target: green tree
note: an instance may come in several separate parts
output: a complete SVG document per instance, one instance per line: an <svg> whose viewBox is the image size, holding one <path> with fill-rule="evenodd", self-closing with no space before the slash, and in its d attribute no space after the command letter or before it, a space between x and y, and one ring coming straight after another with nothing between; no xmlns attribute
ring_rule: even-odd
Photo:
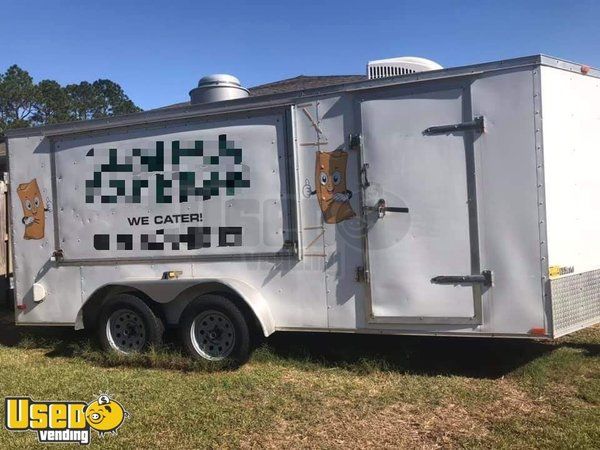
<svg viewBox="0 0 600 450"><path fill-rule="evenodd" d="M36 124L49 124L65 122L71 120L69 98L65 89L57 82L53 80L41 80L37 86L35 111L32 117L32 122Z"/></svg>
<svg viewBox="0 0 600 450"><path fill-rule="evenodd" d="M78 84L71 84L64 87L69 100L69 113L71 120L87 120L95 118L95 110L99 107L95 92L91 83L84 81Z"/></svg>
<svg viewBox="0 0 600 450"><path fill-rule="evenodd" d="M36 87L30 74L23 70L15 64L7 69L5 73L0 75L0 133L9 128L27 127L35 111L36 103Z"/></svg>
<svg viewBox="0 0 600 450"><path fill-rule="evenodd" d="M0 137L6 129L57 123L78 120L86 120L141 111L129 98L118 84L108 79L99 79L92 83L85 81L75 84L71 84L64 87L54 80L42 80L36 85L28 72L13 64L4 74L0 74Z"/></svg>
<svg viewBox="0 0 600 450"><path fill-rule="evenodd" d="M109 116L126 114L141 111L128 97L117 83L107 79L99 79L93 83L92 87L95 95L95 99L97 107L94 113L94 118L99 118Z"/></svg>
<svg viewBox="0 0 600 450"><path fill-rule="evenodd" d="M75 120L87 120L131 113L141 111L128 97L117 83L107 79L100 79L92 83L86 82L68 85L65 89L69 98L71 119Z"/></svg>

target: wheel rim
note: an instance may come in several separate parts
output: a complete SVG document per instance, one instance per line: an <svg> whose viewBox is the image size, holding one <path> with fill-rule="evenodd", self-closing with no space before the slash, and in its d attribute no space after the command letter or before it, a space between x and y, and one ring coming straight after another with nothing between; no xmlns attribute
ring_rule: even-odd
<svg viewBox="0 0 600 450"><path fill-rule="evenodd" d="M113 312L108 319L106 327L106 334L111 347L116 350L123 353L130 353L139 351L143 349L147 341L146 334L146 329L142 317L136 312L130 309L120 309Z"/></svg>
<svg viewBox="0 0 600 450"><path fill-rule="evenodd" d="M207 310L198 315L194 320L191 327L191 341L196 352L206 359L215 361L224 359L232 352L235 342L235 331L232 321L224 314L215 310Z"/></svg>

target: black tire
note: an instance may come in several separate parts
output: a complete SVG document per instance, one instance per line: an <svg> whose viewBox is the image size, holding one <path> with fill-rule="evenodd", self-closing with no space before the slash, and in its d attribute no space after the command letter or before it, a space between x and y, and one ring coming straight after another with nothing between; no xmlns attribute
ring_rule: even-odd
<svg viewBox="0 0 600 450"><path fill-rule="evenodd" d="M130 354L146 350L150 347L159 347L162 343L164 328L162 321L158 318L146 303L136 296L129 294L119 294L107 301L101 309L97 325L98 336L102 347L107 351L114 351L125 354Z"/></svg>
<svg viewBox="0 0 600 450"><path fill-rule="evenodd" d="M194 359L203 360L218 364L224 364L231 367L236 367L243 364L248 360L250 353L250 336L249 327L244 315L232 301L219 295L208 294L200 297L190 303L183 312L179 324L181 338L185 349Z"/></svg>

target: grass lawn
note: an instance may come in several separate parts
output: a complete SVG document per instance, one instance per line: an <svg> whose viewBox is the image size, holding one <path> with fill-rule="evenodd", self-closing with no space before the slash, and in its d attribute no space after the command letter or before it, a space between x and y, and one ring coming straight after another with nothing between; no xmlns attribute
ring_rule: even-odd
<svg viewBox="0 0 600 450"><path fill-rule="evenodd" d="M101 354L84 334L66 329L15 328L6 312L0 320L0 397L22 395L38 400L92 400L98 393L109 392L132 414L115 436L92 437L92 445L110 448L275 447L501 448L598 448L600 441L600 326L551 343L505 340L425 338L315 334L276 334L255 352L249 364L236 371L212 371L181 356L177 346L129 359ZM17 433L0 430L0 448L30 448L38 446L34 432Z"/></svg>

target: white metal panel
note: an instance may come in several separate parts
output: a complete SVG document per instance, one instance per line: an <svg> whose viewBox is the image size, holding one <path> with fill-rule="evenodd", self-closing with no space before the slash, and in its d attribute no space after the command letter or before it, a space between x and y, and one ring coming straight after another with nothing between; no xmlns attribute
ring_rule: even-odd
<svg viewBox="0 0 600 450"><path fill-rule="evenodd" d="M294 139L297 162L298 192L301 243L300 254L305 260L310 261L313 266L318 267L324 272L324 249L322 215L318 204L313 197L315 164L315 155L322 143L321 130L318 123L317 101L306 100L294 106L295 134Z"/></svg>
<svg viewBox="0 0 600 450"><path fill-rule="evenodd" d="M600 165L599 137L600 123L600 80L580 74L543 66L542 74L543 131L549 266L573 267L576 274L600 268L600 211L599 207L600 187L599 169Z"/></svg>
<svg viewBox="0 0 600 450"><path fill-rule="evenodd" d="M336 96L319 99L317 112L323 141L327 142L326 146L321 146L320 151L331 151L343 149L347 152L347 167L344 175L346 187L352 194L348 203L356 215L348 219L332 224L323 222L326 260L325 270L327 285L327 307L329 327L337 329L354 329L365 325L366 316L365 309L365 283L356 279L356 271L358 267L364 266L361 222L359 217L360 205L360 190L358 164L359 160L359 148L349 148L349 136L357 127L355 123L354 98L350 96ZM313 202L318 203L314 197Z"/></svg>
<svg viewBox="0 0 600 450"><path fill-rule="evenodd" d="M327 329L327 311L325 267L326 262L325 258L324 227L320 208L312 193L314 189L315 153L319 148L322 141L321 136L322 131L318 123L317 100L313 99L303 99L293 107L294 114L295 134L294 138L297 166L298 190L295 194L299 205L299 220L300 246L299 253L302 259L298 266L298 270L307 270L307 275L304 280L304 284L300 286L298 294L302 296L307 287L311 290L310 298L306 295L297 306L301 307L303 311L295 311L293 321L306 320L306 316L318 317L318 321ZM282 299L277 302L279 314L287 317L287 302Z"/></svg>
<svg viewBox="0 0 600 450"><path fill-rule="evenodd" d="M266 301L274 322L279 328L327 328L323 258L299 261L294 257L268 259L207 261L163 261L155 259L148 262L135 264L119 264L117 259L114 265L63 266L49 260L54 249L53 236L53 214L46 213L46 236L39 240L23 240L22 210L18 195L13 191L12 217L14 234L22 237L15 240L17 303L25 302L27 310L18 312L17 321L21 323L75 324L82 304L99 288L108 284L129 284L133 286L146 280L159 280L166 271L181 271L181 278L187 280L214 278L225 278L237 280L259 290ZM45 138L12 138L10 144L15 153L11 158L11 174L16 186L22 181L37 179L44 198L51 199L50 144ZM255 219L265 229L281 230L283 211ZM114 135L100 135L96 133L78 137L94 145L115 141ZM263 187L274 171L267 160L264 165L258 165L256 176ZM42 302L34 304L31 294L34 281L40 283L46 288L47 296ZM164 128L150 130L128 130L128 137L132 138L137 133L144 134L144 140L164 136ZM286 199L283 188L278 185L273 192L265 194L266 200ZM270 134L265 147L284 145L278 127L277 135ZM78 197L72 194L73 202L79 198L78 210L85 212L85 203ZM270 155L277 165L283 163L274 149ZM62 176L65 183L75 177L84 178L70 171L68 177ZM310 173L314 175L314 153L310 157ZM110 217L105 220L107 229L115 228ZM85 155L90 148L82 146L77 150ZM318 210L318 206L312 203L305 206ZM255 136L263 138L260 128ZM275 125L279 117L273 116Z"/></svg>
<svg viewBox="0 0 600 450"><path fill-rule="evenodd" d="M427 136L422 132L430 126L463 123L463 90L458 88L440 91L424 92L399 97L389 94L387 98L367 99L361 102L362 127L364 138L364 161L368 166L368 179L371 184L365 191L364 205L373 206L382 198L389 207L408 207L409 213L389 213L379 219L376 212L368 213L368 255L373 317L413 317L417 323L421 317L466 318L475 316L472 287L431 284L431 278L440 275L471 275L471 253L468 216L467 175L464 138L462 134Z"/></svg>
<svg viewBox="0 0 600 450"><path fill-rule="evenodd" d="M92 135L78 136L57 140L55 145L60 248L67 259L96 259L120 257L147 257L177 255L211 255L271 253L282 250L288 225L286 197L285 135L282 116L273 115L238 120L190 124L153 129L136 129L104 136Z"/></svg>
<svg viewBox="0 0 600 450"><path fill-rule="evenodd" d="M481 269L493 270L494 286L483 295L484 323L480 328L482 332L527 334L533 327L545 327L545 307L542 286L542 259L539 232L539 214L536 170L537 166L535 131L534 90L534 74L532 70L520 70L489 75L476 79L471 88L473 116L485 116L486 131L475 140L475 154L476 158Z"/></svg>
<svg viewBox="0 0 600 450"><path fill-rule="evenodd" d="M55 207L52 200L52 180L50 166L50 144L49 139L37 137L11 139L9 143L11 224L15 280L15 298L17 305L22 305L26 308L16 310L16 321L21 324L36 323L56 324L70 322L67 317L75 316L81 304L79 269L75 267L58 269L50 259L54 248L54 221L52 212ZM41 285L46 292L46 297L40 302L33 302L33 283ZM35 224L27 225L26 216L35 210ZM24 201L32 202L31 209L26 209ZM28 233L29 226L37 228L37 232ZM34 204L35 196L39 198L37 209Z"/></svg>
<svg viewBox="0 0 600 450"><path fill-rule="evenodd" d="M290 258L276 260L253 260L209 261L180 263L128 264L93 266L85 266L81 268L81 277L85 299L102 286L113 283L134 286L146 280L159 280L166 271L181 271L180 279L171 281L173 284L182 283L189 285L194 279L199 283L207 279L232 279L248 285L258 290L267 303L273 322L277 328L327 328L327 320L322 267L316 267L309 261L300 261ZM66 316L64 322L75 323L76 313L71 316ZM67 295L64 300L66 303L72 301L72 296ZM147 292L152 298L152 290Z"/></svg>

